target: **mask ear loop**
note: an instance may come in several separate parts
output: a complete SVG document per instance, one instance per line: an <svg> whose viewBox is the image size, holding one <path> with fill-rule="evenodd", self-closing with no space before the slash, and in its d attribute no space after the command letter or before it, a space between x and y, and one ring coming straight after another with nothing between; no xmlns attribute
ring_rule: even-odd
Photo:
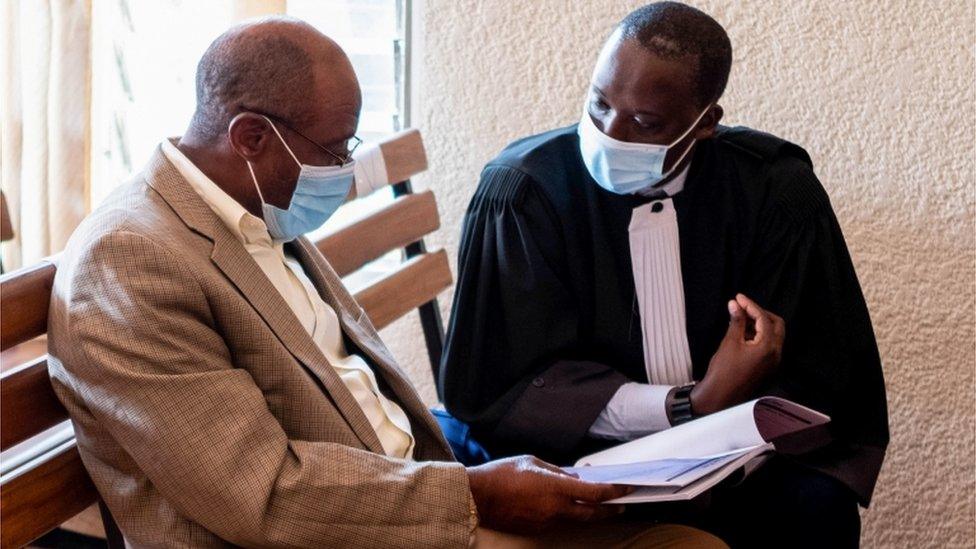
<svg viewBox="0 0 976 549"><path fill-rule="evenodd" d="M262 116L269 124L282 143L289 154L300 168L303 167L301 163L287 144L283 137L272 121L266 116L262 115Z"/></svg>
<svg viewBox="0 0 976 549"><path fill-rule="evenodd" d="M676 160L671 169L670 169L665 173L661 175L661 181L653 185L652 184L652 188L657 188L661 186L666 179L670 177L681 164L684 159L685 159L692 149L694 144L694 140L693 142L689 144L684 153Z"/></svg>
<svg viewBox="0 0 976 549"><path fill-rule="evenodd" d="M672 147L685 138L695 129L697 125L712 106L710 103L700 114L696 119L681 136L676 139L670 144L669 143L668 148Z"/></svg>
<svg viewBox="0 0 976 549"><path fill-rule="evenodd" d="M247 166L249 170L253 182L258 194L261 201L262 205L267 203L263 200L263 195L262 193L254 172L252 164L248 161L246 161Z"/></svg>
<svg viewBox="0 0 976 549"><path fill-rule="evenodd" d="M669 170L661 176L661 182L658 183L652 186L653 189L661 186L663 181L670 177L691 151L694 145L695 141L692 141L686 148L686 149L674 163L671 169ZM670 145L668 147L669 149L686 137L697 125L711 106L710 104L699 116L697 120L693 123L685 133Z"/></svg>
<svg viewBox="0 0 976 549"><path fill-rule="evenodd" d="M289 154L298 165L301 170L302 165L287 144L279 131L271 120L266 116L260 115L266 120ZM262 204L266 204L251 163L250 161L246 161L253 182Z"/></svg>

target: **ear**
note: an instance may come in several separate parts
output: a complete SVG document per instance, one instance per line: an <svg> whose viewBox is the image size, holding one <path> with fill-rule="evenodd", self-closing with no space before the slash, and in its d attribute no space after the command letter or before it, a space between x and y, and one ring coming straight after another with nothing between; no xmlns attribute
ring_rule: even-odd
<svg viewBox="0 0 976 549"><path fill-rule="evenodd" d="M723 108L718 104L713 104L702 118L699 128L695 133L695 139L699 141L714 137L718 125L724 114Z"/></svg>
<svg viewBox="0 0 976 549"><path fill-rule="evenodd" d="M230 144L235 153L246 161L253 161L260 158L268 152L273 141L278 139L268 120L263 116L248 112L244 112L235 116L229 124L228 133Z"/></svg>

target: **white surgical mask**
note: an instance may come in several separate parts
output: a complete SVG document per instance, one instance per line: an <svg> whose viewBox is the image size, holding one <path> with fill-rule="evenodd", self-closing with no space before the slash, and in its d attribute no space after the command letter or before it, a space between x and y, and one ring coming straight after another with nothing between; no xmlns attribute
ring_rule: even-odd
<svg viewBox="0 0 976 549"><path fill-rule="evenodd" d="M250 162L246 162L262 203L262 214L270 235L275 241L287 242L321 227L325 222L345 201L354 180L355 161L341 166L317 166L302 164L291 150L272 121L264 116L288 152L299 166L300 171L294 192L287 209L282 209L267 203L264 199Z"/></svg>
<svg viewBox="0 0 976 549"><path fill-rule="evenodd" d="M670 176L691 150L694 142L690 143L681 155L667 172L662 171L668 151L686 137L697 125L711 106L710 104L701 113L690 127L680 136L668 145L638 143L619 141L607 135L596 127L586 106L578 127L581 155L591 177L604 189L619 194L631 194L656 185Z"/></svg>

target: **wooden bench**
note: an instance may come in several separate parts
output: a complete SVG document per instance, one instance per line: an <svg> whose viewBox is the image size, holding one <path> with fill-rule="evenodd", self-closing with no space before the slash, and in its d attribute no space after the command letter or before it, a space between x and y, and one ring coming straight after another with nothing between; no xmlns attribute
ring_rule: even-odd
<svg viewBox="0 0 976 549"><path fill-rule="evenodd" d="M444 331L437 312L436 296L453 282L446 251L426 252L422 239L440 226L434 195L429 191L413 194L408 178L426 169L426 159L419 133L409 129L380 143L392 181L402 181L393 186L393 201L336 230L315 242L341 276L363 273L363 266L395 250L404 250L396 266L352 290L378 330L419 307L434 371L438 366ZM3 465L0 482L0 547L24 546L99 501L97 493L81 461L66 412L51 388L45 354L21 364L4 365L0 380L0 450L5 451L20 443L20 459ZM46 333L48 306L58 260L54 259L0 276L0 352L34 341ZM102 504L102 517L110 546L121 546L117 528Z"/></svg>

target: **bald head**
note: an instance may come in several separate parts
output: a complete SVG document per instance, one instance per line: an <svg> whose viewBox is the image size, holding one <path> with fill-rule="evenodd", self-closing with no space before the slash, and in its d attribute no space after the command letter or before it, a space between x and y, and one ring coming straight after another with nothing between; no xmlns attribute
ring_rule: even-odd
<svg viewBox="0 0 976 549"><path fill-rule="evenodd" d="M288 17L274 17L241 24L225 32L211 44L199 62L196 77L197 106L191 125L191 131L200 138L211 141L227 133L229 122L239 113L247 111L268 114L299 127L313 124L333 102L342 103L358 100L359 90L352 67L343 51L336 43L305 22Z"/></svg>

